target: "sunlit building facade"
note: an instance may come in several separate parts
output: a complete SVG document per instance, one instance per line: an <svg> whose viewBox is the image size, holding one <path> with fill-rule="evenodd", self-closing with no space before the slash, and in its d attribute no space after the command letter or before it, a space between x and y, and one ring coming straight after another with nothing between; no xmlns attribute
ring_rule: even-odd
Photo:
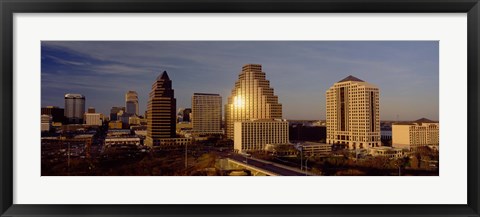
<svg viewBox="0 0 480 217"><path fill-rule="evenodd" d="M99 113L86 113L84 117L85 117L85 124L91 126L100 126L102 125L101 114Z"/></svg>
<svg viewBox="0 0 480 217"><path fill-rule="evenodd" d="M85 96L84 96L80 94L73 94L67 93L69 94L65 94L65 107L64 111L65 119L66 117L68 123L73 124L82 124L85 111Z"/></svg>
<svg viewBox="0 0 480 217"><path fill-rule="evenodd" d="M139 113L138 95L137 92L133 91L128 91L125 95L125 107L126 111L125 112L131 115L138 115Z"/></svg>
<svg viewBox="0 0 480 217"><path fill-rule="evenodd" d="M396 123L392 125L392 146L398 148L410 150L414 150L420 147L424 146L428 146L438 150L439 142L439 123L435 122L425 119L421 119L414 122L408 123Z"/></svg>
<svg viewBox="0 0 480 217"><path fill-rule="evenodd" d="M42 133L44 131L49 131L52 125L52 116L48 115L41 115L41 129Z"/></svg>
<svg viewBox="0 0 480 217"><path fill-rule="evenodd" d="M265 150L267 144L273 145L280 144L288 144L289 131L288 122L284 120L276 119L278 120L252 120L237 122L234 123L234 148L235 152L261 151Z"/></svg>
<svg viewBox="0 0 480 217"><path fill-rule="evenodd" d="M278 101L278 96L274 95L274 90L270 86L270 82L266 78L266 74L262 70L262 66L258 64L247 64L242 67L242 70L229 97L225 106L225 131L227 138L233 139L234 133L234 122L245 121L255 119L282 119L282 106Z"/></svg>
<svg viewBox="0 0 480 217"><path fill-rule="evenodd" d="M219 94L199 93L195 93L192 97L192 120L193 132L197 134L221 134L222 132L221 126L222 116L222 98Z"/></svg>
<svg viewBox="0 0 480 217"><path fill-rule="evenodd" d="M148 112L147 125L147 136L145 142L146 145L151 146L157 146L161 145L161 139L166 138L176 138L176 100L174 97L174 91L172 88L172 82L165 70L156 80L152 85L152 89L149 95L149 99L147 107Z"/></svg>
<svg viewBox="0 0 480 217"><path fill-rule="evenodd" d="M378 87L372 84L368 83L353 76L349 76L335 84L326 91L326 106L327 128L327 143L332 144L344 144L350 149L367 149L373 147L377 147L381 146L380 131L380 120L379 97L380 92Z"/></svg>

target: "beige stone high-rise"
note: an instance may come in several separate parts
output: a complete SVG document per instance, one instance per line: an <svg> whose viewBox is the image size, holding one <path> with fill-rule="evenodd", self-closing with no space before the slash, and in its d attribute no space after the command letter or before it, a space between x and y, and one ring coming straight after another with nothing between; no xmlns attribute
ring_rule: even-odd
<svg viewBox="0 0 480 217"><path fill-rule="evenodd" d="M379 97L379 88L372 84L368 83L353 76L349 76L344 79L336 83L330 88L326 92L327 139L327 143L332 144L347 144L349 149L367 149L371 147L377 147L381 146L380 133L380 120Z"/></svg>
<svg viewBox="0 0 480 217"><path fill-rule="evenodd" d="M282 119L282 106L278 101L278 96L274 95L274 90L270 86L270 82L266 78L265 72L262 72L262 66L258 64L247 64L242 67L242 71L239 76L225 106L225 131L227 138L233 139L234 133L234 122L256 119Z"/></svg>

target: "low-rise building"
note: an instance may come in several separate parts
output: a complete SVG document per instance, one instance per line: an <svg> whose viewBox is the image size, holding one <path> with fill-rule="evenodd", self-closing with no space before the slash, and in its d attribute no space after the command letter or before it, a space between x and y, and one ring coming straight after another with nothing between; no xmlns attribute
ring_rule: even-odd
<svg viewBox="0 0 480 217"><path fill-rule="evenodd" d="M187 134L191 134L193 129L192 127L192 123L190 122L178 122L180 123L176 123L176 130L177 134L184 136Z"/></svg>
<svg viewBox="0 0 480 217"><path fill-rule="evenodd" d="M134 134L138 136L145 137L147 136L147 131L145 130L134 130Z"/></svg>
<svg viewBox="0 0 480 217"><path fill-rule="evenodd" d="M107 136L105 139L105 146L109 146L126 145L135 145L139 146L141 144L141 140L138 136L132 135L130 136Z"/></svg>
<svg viewBox="0 0 480 217"><path fill-rule="evenodd" d="M192 140L192 138L161 138L160 140L159 138L160 145L153 147L161 147L159 148L166 147L174 147L183 146L191 144Z"/></svg>
<svg viewBox="0 0 480 217"><path fill-rule="evenodd" d="M135 125L139 125L141 124L141 120L140 117L139 117L135 115L131 116L128 119L128 123L130 126Z"/></svg>
<svg viewBox="0 0 480 217"><path fill-rule="evenodd" d="M115 121L110 121L108 125L108 128L111 129L122 129L122 121L118 121L119 120Z"/></svg>
<svg viewBox="0 0 480 217"><path fill-rule="evenodd" d="M297 150L293 144L266 144L265 147L265 151L275 156L288 157L295 157L297 156L299 151Z"/></svg>
<svg viewBox="0 0 480 217"><path fill-rule="evenodd" d="M390 158L400 158L404 156L405 154L404 149L400 148L396 148L390 147L383 146L379 147L373 147L368 150L370 155L374 156L378 156Z"/></svg>
<svg viewBox="0 0 480 217"><path fill-rule="evenodd" d="M84 131L87 127L85 125L81 124L68 124L66 125L62 125L61 127L62 131L68 131L66 132L77 131Z"/></svg>
<svg viewBox="0 0 480 217"><path fill-rule="evenodd" d="M289 144L289 129L288 122L284 120L276 119L275 120L269 119L266 120L252 120L237 122L234 123L234 148L236 152L259 151L264 151L266 144Z"/></svg>
<svg viewBox="0 0 480 217"><path fill-rule="evenodd" d="M52 116L48 115L41 115L41 131L49 131L52 125Z"/></svg>
<svg viewBox="0 0 480 217"><path fill-rule="evenodd" d="M320 143L314 142L306 142L304 143L299 145L299 147L304 157L305 156L310 157L325 156L331 154L333 144Z"/></svg>
<svg viewBox="0 0 480 217"><path fill-rule="evenodd" d="M84 116L85 121L85 125L96 126L100 126L102 125L101 114L99 113L85 113Z"/></svg>
<svg viewBox="0 0 480 217"><path fill-rule="evenodd" d="M127 136L132 134L131 131L132 130L126 129L111 129L113 130L108 130L107 132L107 136Z"/></svg>
<svg viewBox="0 0 480 217"><path fill-rule="evenodd" d="M93 141L93 134L81 134L71 137L60 136L50 137L41 137L42 157L46 154L50 154L58 152L68 152L67 155L74 156L79 156L83 154L88 157L90 156L90 148Z"/></svg>
<svg viewBox="0 0 480 217"><path fill-rule="evenodd" d="M401 148L409 150L414 150L419 147L424 146L429 146L435 149L438 149L439 143L439 123L423 118L413 122L401 123L396 123L392 125L392 146L396 148Z"/></svg>

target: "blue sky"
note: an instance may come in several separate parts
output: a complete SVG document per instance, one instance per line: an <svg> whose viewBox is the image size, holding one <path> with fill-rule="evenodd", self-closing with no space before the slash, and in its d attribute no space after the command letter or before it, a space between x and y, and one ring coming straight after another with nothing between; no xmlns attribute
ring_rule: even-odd
<svg viewBox="0 0 480 217"><path fill-rule="evenodd" d="M95 107L97 111L108 115L111 106L124 106L124 95L129 90L137 91L139 95L139 106L142 115L146 107L148 95L155 78L166 69L172 81L178 108L191 107L191 98L194 92L217 93L222 96L224 105L244 64L253 63L262 64L263 69L280 102L283 106L283 117L289 119L325 119L325 91L336 82L351 74L380 88L380 112L382 120L413 120L424 117L438 121L439 109L439 45L437 41L43 41L41 45L41 106L53 105L64 107L64 93L79 93L85 95L87 107Z"/></svg>

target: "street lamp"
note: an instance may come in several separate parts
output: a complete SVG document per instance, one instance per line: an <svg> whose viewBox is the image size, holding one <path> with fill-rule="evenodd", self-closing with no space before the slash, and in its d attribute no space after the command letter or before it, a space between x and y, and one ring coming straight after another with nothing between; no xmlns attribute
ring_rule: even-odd
<svg viewBox="0 0 480 217"><path fill-rule="evenodd" d="M70 142L68 142L67 157L68 161L67 166L68 175L70 175Z"/></svg>
<svg viewBox="0 0 480 217"><path fill-rule="evenodd" d="M185 145L185 170L187 170L188 165L187 160L187 156L188 142L186 142Z"/></svg>
<svg viewBox="0 0 480 217"><path fill-rule="evenodd" d="M308 168L308 159L310 158L307 158L305 162L305 166L306 164L305 169L305 176L307 176Z"/></svg>
<svg viewBox="0 0 480 217"><path fill-rule="evenodd" d="M398 168L398 176L401 176L401 165L397 162L395 162L395 166L399 167Z"/></svg>
<svg viewBox="0 0 480 217"><path fill-rule="evenodd" d="M310 156L306 158L305 165L305 176L308 176L308 161L310 157L313 157L311 156Z"/></svg>
<svg viewBox="0 0 480 217"><path fill-rule="evenodd" d="M300 168L302 172L303 170L303 147L301 144L300 148L301 154L301 168Z"/></svg>

